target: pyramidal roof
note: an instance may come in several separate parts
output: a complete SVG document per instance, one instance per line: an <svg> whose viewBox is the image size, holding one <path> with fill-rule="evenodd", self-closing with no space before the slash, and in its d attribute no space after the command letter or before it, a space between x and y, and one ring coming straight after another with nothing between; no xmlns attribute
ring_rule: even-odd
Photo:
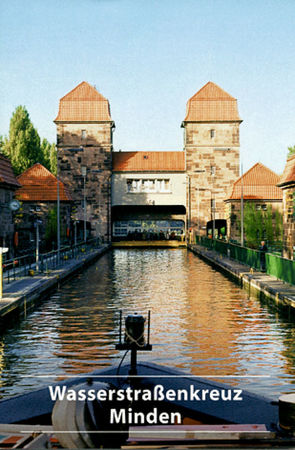
<svg viewBox="0 0 295 450"><path fill-rule="evenodd" d="M16 191L17 198L23 201L57 201L57 178L47 169L38 162L17 177L18 182L23 186ZM71 197L68 191L62 182L59 180L60 192L60 201L71 201Z"/></svg>
<svg viewBox="0 0 295 450"><path fill-rule="evenodd" d="M92 86L87 82L83 81L66 95L60 99L59 106L59 112L54 122L99 122L112 121L110 113L110 108L108 100L96 90L96 88Z"/></svg>
<svg viewBox="0 0 295 450"><path fill-rule="evenodd" d="M210 81L205 85L193 96L189 99L187 103L186 116L183 122L210 122L219 121L223 122L230 121L237 121L241 122L238 112L237 104L237 100L213 82Z"/></svg>
<svg viewBox="0 0 295 450"><path fill-rule="evenodd" d="M234 183L228 200L240 199L241 197L243 186L243 199L262 200L282 200L282 190L277 185L280 178L276 173L259 162L257 163L244 174Z"/></svg>
<svg viewBox="0 0 295 450"><path fill-rule="evenodd" d="M196 99L201 100L237 100L221 88L216 84L210 81L200 89L190 100Z"/></svg>

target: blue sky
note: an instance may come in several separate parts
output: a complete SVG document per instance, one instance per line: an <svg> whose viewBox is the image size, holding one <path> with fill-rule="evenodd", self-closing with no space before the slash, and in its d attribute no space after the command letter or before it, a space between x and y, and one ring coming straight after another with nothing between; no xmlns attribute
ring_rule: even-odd
<svg viewBox="0 0 295 450"><path fill-rule="evenodd" d="M286 159L287 147L295 144L295 0L221 0L49 0L11 0L2 3L0 23L0 54L1 60L0 87L1 102L0 121L0 134L8 135L10 117L18 104L25 105L40 135L55 142L55 126L53 121L57 114L59 99L83 80L93 84L110 101L112 117L116 124L114 139L115 150L181 150L184 143L180 123L184 119L187 100L208 81L214 82L238 99L239 112L243 122L241 126L241 156L245 171L259 160L278 173L282 172Z"/></svg>

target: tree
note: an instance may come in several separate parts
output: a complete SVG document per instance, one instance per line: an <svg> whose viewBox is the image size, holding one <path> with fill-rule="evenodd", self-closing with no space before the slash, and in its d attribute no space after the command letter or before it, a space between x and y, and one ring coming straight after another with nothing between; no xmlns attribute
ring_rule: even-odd
<svg viewBox="0 0 295 450"><path fill-rule="evenodd" d="M244 207L244 225L245 235L247 243L247 246L256 248L258 244L263 231L262 218L261 210L256 210L256 205L251 202L247 202Z"/></svg>
<svg viewBox="0 0 295 450"><path fill-rule="evenodd" d="M28 112L24 106L18 106L14 112L10 121L9 138L4 138L0 137L0 152L2 151L10 160L16 176L36 163L40 163L43 165L54 174L56 175L56 156L55 145L48 142L45 138L41 141L38 133L31 121Z"/></svg>
<svg viewBox="0 0 295 450"><path fill-rule="evenodd" d="M55 205L54 207L49 210L46 225L45 232L45 236L46 246L49 248L51 244L53 247L57 240L57 209Z"/></svg>
<svg viewBox="0 0 295 450"><path fill-rule="evenodd" d="M275 212L275 241L280 243L281 244L283 240L283 217L282 213L277 210Z"/></svg>
<svg viewBox="0 0 295 450"><path fill-rule="evenodd" d="M56 175L56 153L55 144L50 144L44 137L41 143L41 152L43 156L43 160L42 164L55 175Z"/></svg>
<svg viewBox="0 0 295 450"><path fill-rule="evenodd" d="M291 157L291 156L295 154L295 145L292 147L288 147L288 152L287 159Z"/></svg>
<svg viewBox="0 0 295 450"><path fill-rule="evenodd" d="M30 119L29 114L24 106L18 106L12 116L10 122L9 135L9 139L5 139L3 147L3 151L9 158L16 175L21 173L28 168L37 162L43 162L43 155L40 144L40 138Z"/></svg>
<svg viewBox="0 0 295 450"><path fill-rule="evenodd" d="M244 226L247 245L252 248L258 248L261 240L267 240L268 244L272 245L275 244L280 244L282 240L282 214L277 210L273 211L270 204L265 211L261 209L256 209L256 204L251 202L246 202L244 210Z"/></svg>
<svg viewBox="0 0 295 450"><path fill-rule="evenodd" d="M271 205L267 205L267 210L263 216L263 219L265 234L266 239L269 244L272 244L274 241L274 233L273 224L272 209Z"/></svg>
<svg viewBox="0 0 295 450"><path fill-rule="evenodd" d="M50 153L50 170L56 177L57 173L57 153L56 149L55 144L51 144Z"/></svg>

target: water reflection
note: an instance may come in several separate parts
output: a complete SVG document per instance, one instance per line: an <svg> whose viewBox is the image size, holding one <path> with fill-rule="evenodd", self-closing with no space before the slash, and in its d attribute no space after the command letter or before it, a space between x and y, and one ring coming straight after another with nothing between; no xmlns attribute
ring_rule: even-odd
<svg viewBox="0 0 295 450"><path fill-rule="evenodd" d="M123 250L117 249L105 255L93 266L69 281L23 321L6 332L0 343L0 359L1 363L0 394L5 396L29 390L48 383L48 379L27 378L27 375L38 374L54 375L56 379L64 375L91 371L98 367L105 367L120 360L121 354L114 350L118 332L119 309L126 313L136 311L146 314L150 309L152 319L151 336L154 352L141 354L143 359L182 368L196 375L228 376L237 375L244 378L229 378L226 382L276 397L283 392L295 391L294 385L295 349L294 339L295 327L292 318L271 310L232 282L186 250L135 249ZM269 375L271 378L252 378L253 375Z"/></svg>

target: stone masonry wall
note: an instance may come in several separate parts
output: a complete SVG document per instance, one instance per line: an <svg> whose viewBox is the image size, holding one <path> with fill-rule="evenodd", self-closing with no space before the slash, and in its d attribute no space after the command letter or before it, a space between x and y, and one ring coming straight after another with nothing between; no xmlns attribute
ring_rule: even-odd
<svg viewBox="0 0 295 450"><path fill-rule="evenodd" d="M82 166L86 166L87 169L85 182L86 202L87 220L91 225L91 235L104 237L108 241L110 237L110 207L111 175L112 159L111 161L112 141L112 125L110 121L104 123L69 123L57 124L57 136L58 156L59 174L61 181L67 185L70 191L77 211L76 216L77 220L84 221L84 210L83 206L84 194L84 179L82 175ZM71 151L68 149L80 149L80 151Z"/></svg>
<svg viewBox="0 0 295 450"><path fill-rule="evenodd" d="M226 219L224 201L231 186L235 182L239 175L239 122L231 123L185 123L185 136L186 166L188 178L187 182L188 198L187 203L188 225L205 235L207 222L214 219L214 199L215 201L215 220L222 219Z"/></svg>

